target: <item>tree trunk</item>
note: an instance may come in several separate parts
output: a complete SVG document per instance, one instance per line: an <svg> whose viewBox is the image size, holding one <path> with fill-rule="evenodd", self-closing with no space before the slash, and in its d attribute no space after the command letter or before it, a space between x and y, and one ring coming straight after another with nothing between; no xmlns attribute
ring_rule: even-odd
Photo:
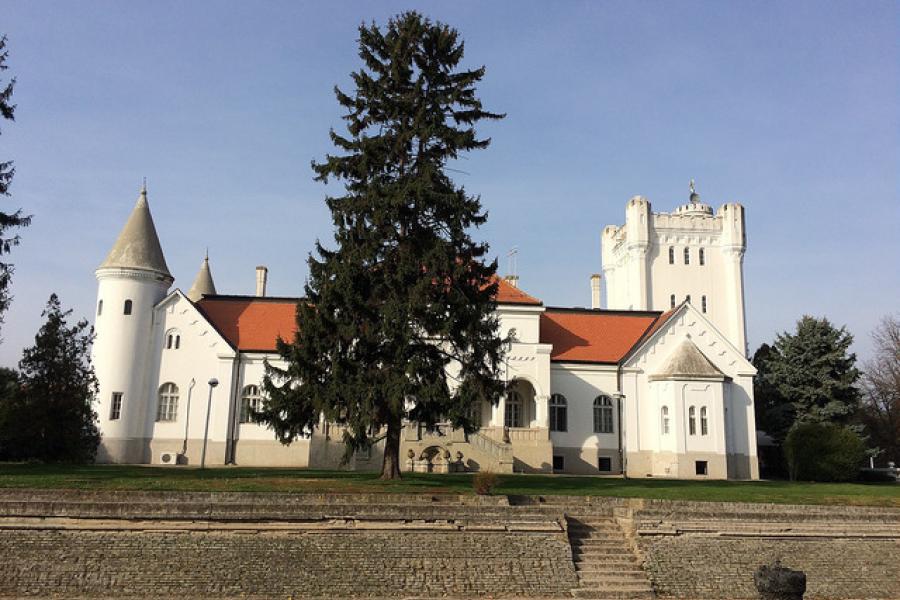
<svg viewBox="0 0 900 600"><path fill-rule="evenodd" d="M400 419L396 419L389 422L385 439L385 446L381 478L383 480L395 480L401 478L400 463L400 447L402 427L402 423Z"/></svg>

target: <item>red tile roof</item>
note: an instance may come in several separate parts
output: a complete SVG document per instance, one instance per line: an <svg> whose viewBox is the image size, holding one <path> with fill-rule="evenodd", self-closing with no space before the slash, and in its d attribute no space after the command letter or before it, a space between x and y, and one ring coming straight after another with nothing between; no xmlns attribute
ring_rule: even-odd
<svg viewBox="0 0 900 600"><path fill-rule="evenodd" d="M204 296L196 305L212 325L228 342L232 347L242 351L257 351L274 352L276 348L276 341L279 336L286 341L292 341L296 328L296 298L262 298L250 296L223 296ZM541 306L541 301L525 293L503 280L498 278L497 302L503 304L519 304Z"/></svg>
<svg viewBox="0 0 900 600"><path fill-rule="evenodd" d="M661 318L659 312L616 311L548 308L541 316L540 327L540 342L552 344L551 361L560 362L585 362L615 364L625 357L634 346L639 343Z"/></svg>
<svg viewBox="0 0 900 600"><path fill-rule="evenodd" d="M296 309L298 298L263 298L240 296L207 296L195 304L218 332L235 348L242 351L257 351L274 352L276 348L276 341L279 336L286 341L292 341L296 328Z"/></svg>
<svg viewBox="0 0 900 600"><path fill-rule="evenodd" d="M498 290L496 300L498 304L516 304L540 306L543 303L538 299L524 292L504 279L498 277Z"/></svg>

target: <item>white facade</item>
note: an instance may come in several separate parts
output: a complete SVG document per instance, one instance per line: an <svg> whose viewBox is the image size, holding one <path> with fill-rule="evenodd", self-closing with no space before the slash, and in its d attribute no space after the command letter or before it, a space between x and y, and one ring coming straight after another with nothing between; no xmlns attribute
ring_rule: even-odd
<svg viewBox="0 0 900 600"><path fill-rule="evenodd" d="M501 335L515 334L502 371L512 390L495 405L485 402L480 411L482 428L472 436L450 429L429 431L412 422L405 428L401 453L409 469L444 471L452 469L600 474L626 474L633 477L756 478L757 474L752 388L755 371L743 355L743 288L728 285L740 280L740 260L744 250L743 208L728 204L716 215L694 206L675 215L653 215L643 198L628 202L625 227L604 230L603 256L609 302L620 310L550 308L504 281L497 298ZM282 445L268 429L246 419L245 404L264 401L260 393L265 361L282 364L274 348L275 331L284 336L293 325L294 300L265 297L265 268L258 268L256 296L217 296L208 259L203 262L189 294L173 289L144 191L132 215L98 273L98 307L94 362L100 385L98 408L102 438L99 460L106 462L199 464L205 449L206 464L273 465L335 469L343 452L340 429L323 421L310 438ZM659 264L657 253L671 244L693 250L705 249L704 265ZM380 447L353 458L350 468L380 468ZM706 315L696 301L683 303L686 293L708 295ZM667 305L669 290L681 295L674 311Z"/></svg>

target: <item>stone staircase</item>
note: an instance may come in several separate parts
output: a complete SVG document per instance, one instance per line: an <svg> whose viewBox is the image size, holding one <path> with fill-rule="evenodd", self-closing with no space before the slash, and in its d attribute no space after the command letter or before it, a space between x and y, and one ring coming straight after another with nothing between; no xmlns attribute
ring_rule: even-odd
<svg viewBox="0 0 900 600"><path fill-rule="evenodd" d="M612 516L592 514L588 515L567 515L568 534L580 587L572 590L573 597L600 599L655 599L650 582L622 529Z"/></svg>

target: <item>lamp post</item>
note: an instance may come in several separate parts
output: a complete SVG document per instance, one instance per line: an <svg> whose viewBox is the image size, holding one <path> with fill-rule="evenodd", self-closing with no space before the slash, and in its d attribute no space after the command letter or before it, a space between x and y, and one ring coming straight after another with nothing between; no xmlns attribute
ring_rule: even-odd
<svg viewBox="0 0 900 600"><path fill-rule="evenodd" d="M208 433L211 408L211 402L213 390L219 383L216 378L212 378L208 381L209 391L205 425L200 467L201 469L205 468L205 461L207 445Z"/></svg>

